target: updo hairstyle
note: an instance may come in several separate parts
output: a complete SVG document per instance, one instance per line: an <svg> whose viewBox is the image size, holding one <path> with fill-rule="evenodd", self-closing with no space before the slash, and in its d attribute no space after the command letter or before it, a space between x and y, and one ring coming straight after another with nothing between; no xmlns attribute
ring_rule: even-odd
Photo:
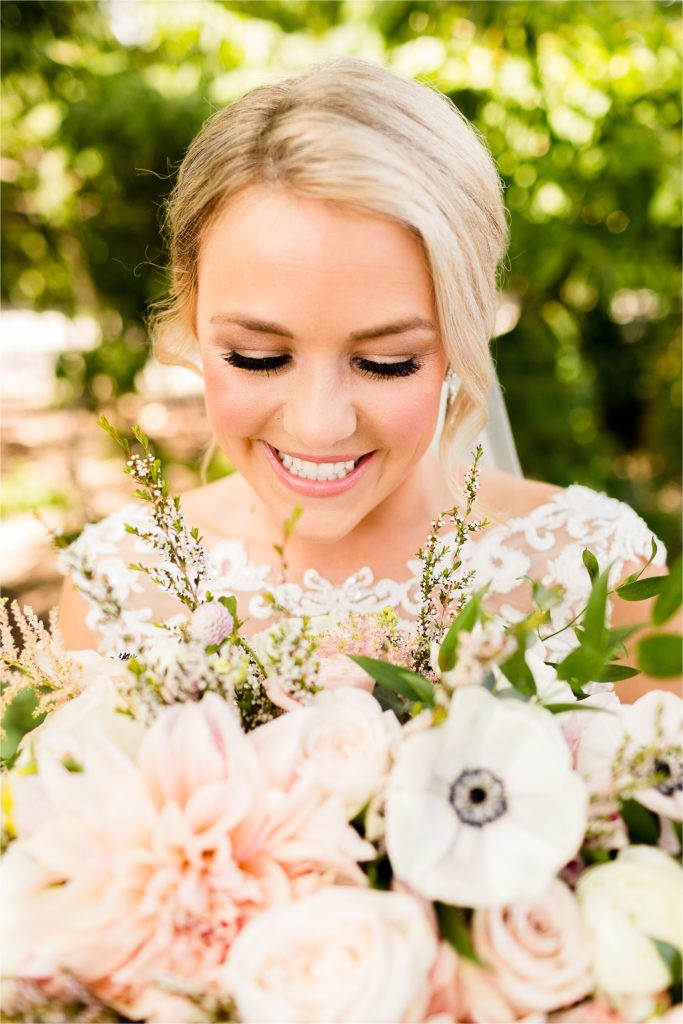
<svg viewBox="0 0 683 1024"><path fill-rule="evenodd" d="M508 235L499 176L485 142L449 99L433 87L403 78L379 65L353 57L337 57L281 81L257 87L210 117L193 141L181 165L175 187L167 200L164 223L170 252L170 295L150 315L156 355L161 362L199 368L195 326L199 251L205 232L232 197L251 186L276 185L303 196L338 202L355 211L392 218L410 230L421 242L430 268L441 339L460 386L448 410L440 442L440 455L444 469L452 478L458 474L458 460L485 423L492 368L488 349L497 307L497 269L507 247Z"/></svg>

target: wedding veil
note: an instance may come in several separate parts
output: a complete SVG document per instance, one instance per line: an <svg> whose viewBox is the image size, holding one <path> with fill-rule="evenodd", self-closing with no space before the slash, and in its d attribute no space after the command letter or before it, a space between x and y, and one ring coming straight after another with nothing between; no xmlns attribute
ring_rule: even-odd
<svg viewBox="0 0 683 1024"><path fill-rule="evenodd" d="M489 394L488 423L471 445L471 451L480 443L483 448L482 465L509 473L518 477L523 476L501 386L495 368L493 368L491 389ZM432 443L432 448L438 448L444 422L446 406L447 386L443 385L440 410L437 427Z"/></svg>

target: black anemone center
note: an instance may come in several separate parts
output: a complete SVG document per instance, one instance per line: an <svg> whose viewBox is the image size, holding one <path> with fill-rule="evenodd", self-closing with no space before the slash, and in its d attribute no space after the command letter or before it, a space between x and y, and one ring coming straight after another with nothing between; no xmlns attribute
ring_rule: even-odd
<svg viewBox="0 0 683 1024"><path fill-rule="evenodd" d="M669 760L665 756L661 756L655 759L653 767L654 772L660 780L654 787L665 796L671 796L678 790L683 789L683 763L680 758L671 757Z"/></svg>
<svg viewBox="0 0 683 1024"><path fill-rule="evenodd" d="M475 768L463 770L450 787L449 800L459 819L465 824L477 827L482 827L500 818L507 811L507 802L505 788L502 780L487 768Z"/></svg>

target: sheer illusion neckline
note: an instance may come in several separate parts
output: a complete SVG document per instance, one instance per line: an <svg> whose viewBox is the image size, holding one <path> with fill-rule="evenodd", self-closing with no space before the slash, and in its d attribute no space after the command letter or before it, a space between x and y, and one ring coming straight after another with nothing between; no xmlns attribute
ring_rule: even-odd
<svg viewBox="0 0 683 1024"><path fill-rule="evenodd" d="M585 602L591 584L581 558L584 548L589 547L603 567L611 565L611 578L620 578L624 565L641 564L650 557L652 534L641 518L627 505L583 485L577 484L556 492L530 512L496 524L471 537L463 547L461 573L472 571L475 588L489 583L489 598L503 617L511 622L520 620L529 602L528 576L546 585L561 584L563 595L551 614L555 629L571 619ZM352 613L365 614L392 608L404 628L413 628L421 605L420 584L422 564L416 555L408 559L400 578L377 574L369 564L355 569L339 582L334 582L314 567L297 571L297 580L280 581L278 562L253 559L242 538L226 538L205 543L207 570L203 588L215 597L237 594L241 617L259 628L267 628L274 615L269 593L294 614L340 618ZM100 522L86 527L77 541L60 558L61 569L72 574L75 583L90 604L86 624L101 637L101 649L118 651L123 634L149 633L159 615L160 596L148 579L130 568L130 562L159 563L160 556L148 544L126 532L125 524L150 527L149 509L142 504L131 503ZM118 620L105 619L89 593L93 588L86 575L79 574L78 564L96 567L117 595L122 611ZM455 531L444 530L439 539L444 547L453 542ZM558 637L557 645L572 645L571 629ZM665 549L660 545L654 565L665 563Z"/></svg>

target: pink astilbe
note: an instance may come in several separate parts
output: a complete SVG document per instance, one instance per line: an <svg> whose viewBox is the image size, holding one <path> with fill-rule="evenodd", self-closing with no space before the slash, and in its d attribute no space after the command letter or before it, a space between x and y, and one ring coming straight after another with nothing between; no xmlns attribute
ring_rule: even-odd
<svg viewBox="0 0 683 1024"><path fill-rule="evenodd" d="M319 637L317 652L320 659L329 658L339 654L358 655L384 660L400 666L408 666L411 661L411 654L408 634L398 627L398 620L395 614L389 607L380 612L364 614L352 613L333 628Z"/></svg>
<svg viewBox="0 0 683 1024"><path fill-rule="evenodd" d="M83 684L83 670L78 661L64 651L55 608L50 612L48 628L41 622L31 608L25 605L23 610L15 600L10 606L15 625L22 639L22 649L17 648L13 636L7 598L0 598L0 719L19 692L28 688L34 692L38 702L34 713L35 717L60 706L81 691Z"/></svg>
<svg viewBox="0 0 683 1024"><path fill-rule="evenodd" d="M108 1004L136 1019L178 1020L177 996L168 1002L173 988L226 997L220 988L221 968L234 938L253 915L336 881L363 885L366 880L357 863L374 853L349 825L339 797L330 795L311 777L293 780L286 788L274 784L253 740L242 732L235 709L213 692L200 701L164 708L145 736L134 760L102 737L84 748L82 771L71 771L57 761L42 763L40 773L50 801L50 816L12 844L4 859L6 904L3 923L6 973L19 977L47 976L66 969Z"/></svg>

